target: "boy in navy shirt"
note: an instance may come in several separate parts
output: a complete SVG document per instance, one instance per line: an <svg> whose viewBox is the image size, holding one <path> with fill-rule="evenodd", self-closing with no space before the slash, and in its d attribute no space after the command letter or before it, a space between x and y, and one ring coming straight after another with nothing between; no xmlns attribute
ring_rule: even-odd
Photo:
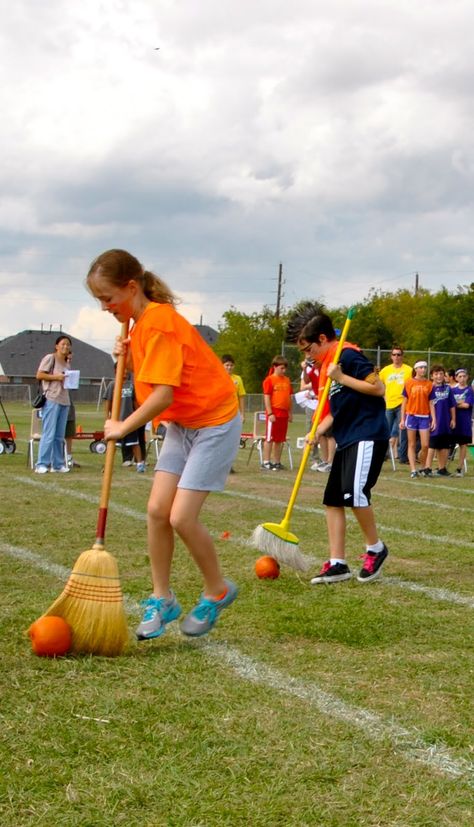
<svg viewBox="0 0 474 827"><path fill-rule="evenodd" d="M320 390L328 377L332 380L330 391L328 412L324 411L314 439L315 443L331 426L337 445L336 451L324 494L329 545L329 558L318 575L311 580L312 584L335 583L350 579L352 575L345 559L346 507L351 508L360 526L366 545L363 564L357 579L364 584L378 577L389 550L379 538L373 509L370 503L370 493L379 476L388 447L389 432L385 412L385 386L378 377L372 365L357 346L345 343L338 364L334 364L333 360L337 346L336 334L330 318L316 305L309 303L289 320L287 339L295 342L304 355L314 360L320 366Z"/></svg>

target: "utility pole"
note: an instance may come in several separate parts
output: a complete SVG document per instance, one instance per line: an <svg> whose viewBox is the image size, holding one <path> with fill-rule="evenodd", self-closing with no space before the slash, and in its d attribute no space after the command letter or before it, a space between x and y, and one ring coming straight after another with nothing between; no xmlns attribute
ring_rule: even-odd
<svg viewBox="0 0 474 827"><path fill-rule="evenodd" d="M418 295L419 287L419 275L417 271L415 274L415 286L414 295L416 296Z"/></svg>
<svg viewBox="0 0 474 827"><path fill-rule="evenodd" d="M278 320L280 317L281 302L282 286L282 264L280 261L279 268L278 280L277 295L277 299L275 316Z"/></svg>

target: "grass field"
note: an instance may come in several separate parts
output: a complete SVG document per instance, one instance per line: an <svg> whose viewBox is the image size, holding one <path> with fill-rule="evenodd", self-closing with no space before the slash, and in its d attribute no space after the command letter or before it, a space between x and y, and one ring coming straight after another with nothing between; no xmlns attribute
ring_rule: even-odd
<svg viewBox="0 0 474 827"><path fill-rule="evenodd" d="M474 459L464 478L410 480L406 466L394 472L387 462L373 497L379 526L391 553L380 580L363 586L354 580L330 587L309 585L310 578L285 567L277 581L259 581L252 570L257 553L246 544L254 527L263 521L281 521L296 472L260 472L256 451L247 467L248 447L239 453L225 493L209 497L204 517L217 542L225 572L240 584L239 598L207 640L186 641L172 625L161 640L133 645L122 658L74 657L52 660L34 657L23 631L58 595L76 558L94 539L103 457L89 453L87 442L77 442L75 454L82 467L67 475L37 477L25 466L30 410L10 403L7 410L18 431L16 454L0 456L1 512L1 721L0 826L42 826L213 827L219 825L300 825L393 827L453 825L464 827L474 824L473 663L474 560L473 518ZM116 460L106 546L119 561L131 631L139 619L139 604L149 591L144 514L152 471L139 475ZM303 551L316 557L315 570L325 557L326 541L322 499L325 475L307 471L291 523ZM173 586L186 611L192 606L201 586L197 573L178 542ZM349 561L356 572L362 547L354 521L349 521ZM85 431L101 424L100 414L79 406L78 419ZM303 420L293 424L292 441L304 432Z"/></svg>

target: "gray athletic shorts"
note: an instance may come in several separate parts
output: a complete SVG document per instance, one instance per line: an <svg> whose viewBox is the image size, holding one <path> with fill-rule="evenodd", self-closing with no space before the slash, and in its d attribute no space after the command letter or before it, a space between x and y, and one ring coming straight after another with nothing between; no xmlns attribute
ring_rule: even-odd
<svg viewBox="0 0 474 827"><path fill-rule="evenodd" d="M239 449L242 420L239 412L231 421L220 425L196 429L186 428L172 421L168 426L155 469L180 476L178 487L191 490L208 491L219 491L223 489L233 461Z"/></svg>

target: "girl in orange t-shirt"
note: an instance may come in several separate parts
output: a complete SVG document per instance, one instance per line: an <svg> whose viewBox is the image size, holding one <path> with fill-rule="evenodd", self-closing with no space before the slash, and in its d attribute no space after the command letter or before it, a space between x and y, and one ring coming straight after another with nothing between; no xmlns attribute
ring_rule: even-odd
<svg viewBox="0 0 474 827"><path fill-rule="evenodd" d="M421 446L419 457L421 468L425 469L429 443L430 431L436 427L436 421L435 408L433 400L434 395L432 382L426 378L427 366L426 361L421 360L415 363L412 373L412 378L406 381L403 392L400 428L407 431L408 449L408 458L410 466L410 475L413 479L419 475L416 466L416 438L418 432Z"/></svg>
<svg viewBox="0 0 474 827"><path fill-rule="evenodd" d="M239 445L241 425L234 385L220 361L193 326L177 313L173 293L163 281L143 267L135 257L123 250L109 250L93 261L87 277L87 285L103 308L121 322L133 319L134 323L128 341L117 338L114 354L121 355L129 345L129 368L133 371L138 408L123 421L107 420L104 427L106 440L121 440L125 435L152 420L163 420L169 423L158 461L148 505L148 541L153 591L146 601L143 619L136 631L139 640L161 637L168 623L181 616L181 608L170 586L175 531L187 547L204 580L204 590L194 609L184 618L180 629L188 636L201 636L214 626L221 611L236 599L237 585L222 576L215 547L208 531L199 521L200 511L210 491L222 490Z"/></svg>

